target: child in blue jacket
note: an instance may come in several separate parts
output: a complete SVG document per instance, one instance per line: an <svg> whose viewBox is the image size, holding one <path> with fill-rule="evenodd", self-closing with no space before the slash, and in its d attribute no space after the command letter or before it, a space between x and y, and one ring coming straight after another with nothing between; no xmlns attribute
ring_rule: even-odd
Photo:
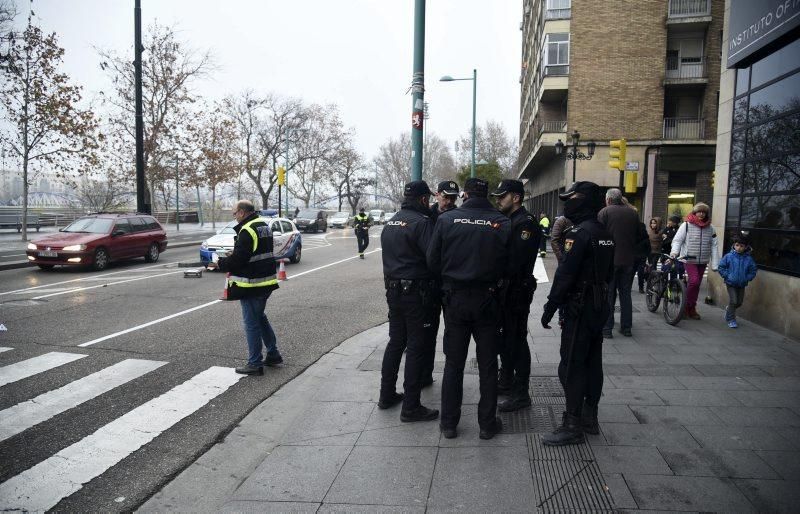
<svg viewBox="0 0 800 514"><path fill-rule="evenodd" d="M729 296L729 303L725 310L725 318L730 328L737 328L736 315L736 309L742 305L746 286L756 276L757 270L756 264L750 253L751 249L746 238L740 235L733 238L733 248L720 260L718 270L725 282Z"/></svg>

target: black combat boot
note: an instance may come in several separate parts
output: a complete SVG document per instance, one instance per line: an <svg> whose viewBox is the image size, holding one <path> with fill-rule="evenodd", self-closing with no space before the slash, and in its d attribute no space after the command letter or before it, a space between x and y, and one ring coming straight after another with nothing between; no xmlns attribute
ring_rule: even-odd
<svg viewBox="0 0 800 514"><path fill-rule="evenodd" d="M599 434L598 409L596 405L592 407L588 404L584 403L582 408L581 417L581 425L584 433L595 435Z"/></svg>
<svg viewBox="0 0 800 514"><path fill-rule="evenodd" d="M403 401L404 395L403 393L392 392L392 393L385 395L381 395L378 404L378 408L382 410L388 409L394 406Z"/></svg>
<svg viewBox="0 0 800 514"><path fill-rule="evenodd" d="M581 426L581 421L580 417L563 412L562 425L556 429L553 433L543 436L542 440L544 445L553 446L559 446L584 443L584 435Z"/></svg>
<svg viewBox="0 0 800 514"><path fill-rule="evenodd" d="M506 395L510 393L512 388L513 380L513 370L506 370L505 368L501 368L498 374L497 391L497 395Z"/></svg>
<svg viewBox="0 0 800 514"><path fill-rule="evenodd" d="M524 380L516 377L514 379L510 398L498 404L499 411L504 412L509 412L518 410L530 406L532 402L528 388L529 379L525 378Z"/></svg>

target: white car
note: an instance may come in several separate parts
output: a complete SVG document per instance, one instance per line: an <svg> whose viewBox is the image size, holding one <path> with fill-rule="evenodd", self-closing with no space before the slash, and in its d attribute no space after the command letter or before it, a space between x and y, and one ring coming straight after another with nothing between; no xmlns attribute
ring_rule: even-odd
<svg viewBox="0 0 800 514"><path fill-rule="evenodd" d="M374 209L369 211L369 215L372 219L373 224L377 225L384 224L386 220L384 211L379 209Z"/></svg>
<svg viewBox="0 0 800 514"><path fill-rule="evenodd" d="M348 224L351 217L350 213L344 211L340 211L330 216L328 219L329 226L333 228L347 228Z"/></svg>
<svg viewBox="0 0 800 514"><path fill-rule="evenodd" d="M273 235L273 253L276 259L281 259L285 258L294 263L300 262L302 253L302 235L292 221L285 218L264 218L270 225ZM218 250L233 250L234 242L236 221L231 221L216 233L217 234L202 242L200 249L200 258L204 265L208 264L212 259L211 255Z"/></svg>

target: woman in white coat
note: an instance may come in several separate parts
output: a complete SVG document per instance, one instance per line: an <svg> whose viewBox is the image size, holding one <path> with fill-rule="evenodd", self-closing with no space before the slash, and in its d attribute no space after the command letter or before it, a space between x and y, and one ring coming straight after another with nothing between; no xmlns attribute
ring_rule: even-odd
<svg viewBox="0 0 800 514"><path fill-rule="evenodd" d="M710 222L710 207L704 203L698 203L693 207L692 211L678 229L672 242L671 255L685 261L687 276L688 280L686 298L686 315L692 319L700 319L696 306L703 275L710 261L712 270L716 270L719 261L718 240L716 233Z"/></svg>

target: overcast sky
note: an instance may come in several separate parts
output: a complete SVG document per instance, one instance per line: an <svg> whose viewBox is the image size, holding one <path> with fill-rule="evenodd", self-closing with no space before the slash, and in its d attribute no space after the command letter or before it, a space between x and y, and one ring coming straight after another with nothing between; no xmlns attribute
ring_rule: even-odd
<svg viewBox="0 0 800 514"><path fill-rule="evenodd" d="M197 50L210 49L218 68L213 77L195 85L197 92L212 101L245 88L299 97L309 102L338 104L346 125L355 127L357 147L370 158L384 141L410 129L411 98L407 91L412 76L414 0L142 0L143 27L155 22L176 26L182 39ZM471 127L472 82L439 82L440 76L469 77L474 67L478 69L477 118L479 126L489 118L501 122L516 140L518 127L521 0L427 0L426 28L425 100L431 105L427 129L444 137L450 145ZM33 7L43 30L56 32L65 51L65 71L92 96L109 85L99 66L95 46L122 52L132 48L134 0L35 0ZM26 0L17 0L22 23L29 5Z"/></svg>

